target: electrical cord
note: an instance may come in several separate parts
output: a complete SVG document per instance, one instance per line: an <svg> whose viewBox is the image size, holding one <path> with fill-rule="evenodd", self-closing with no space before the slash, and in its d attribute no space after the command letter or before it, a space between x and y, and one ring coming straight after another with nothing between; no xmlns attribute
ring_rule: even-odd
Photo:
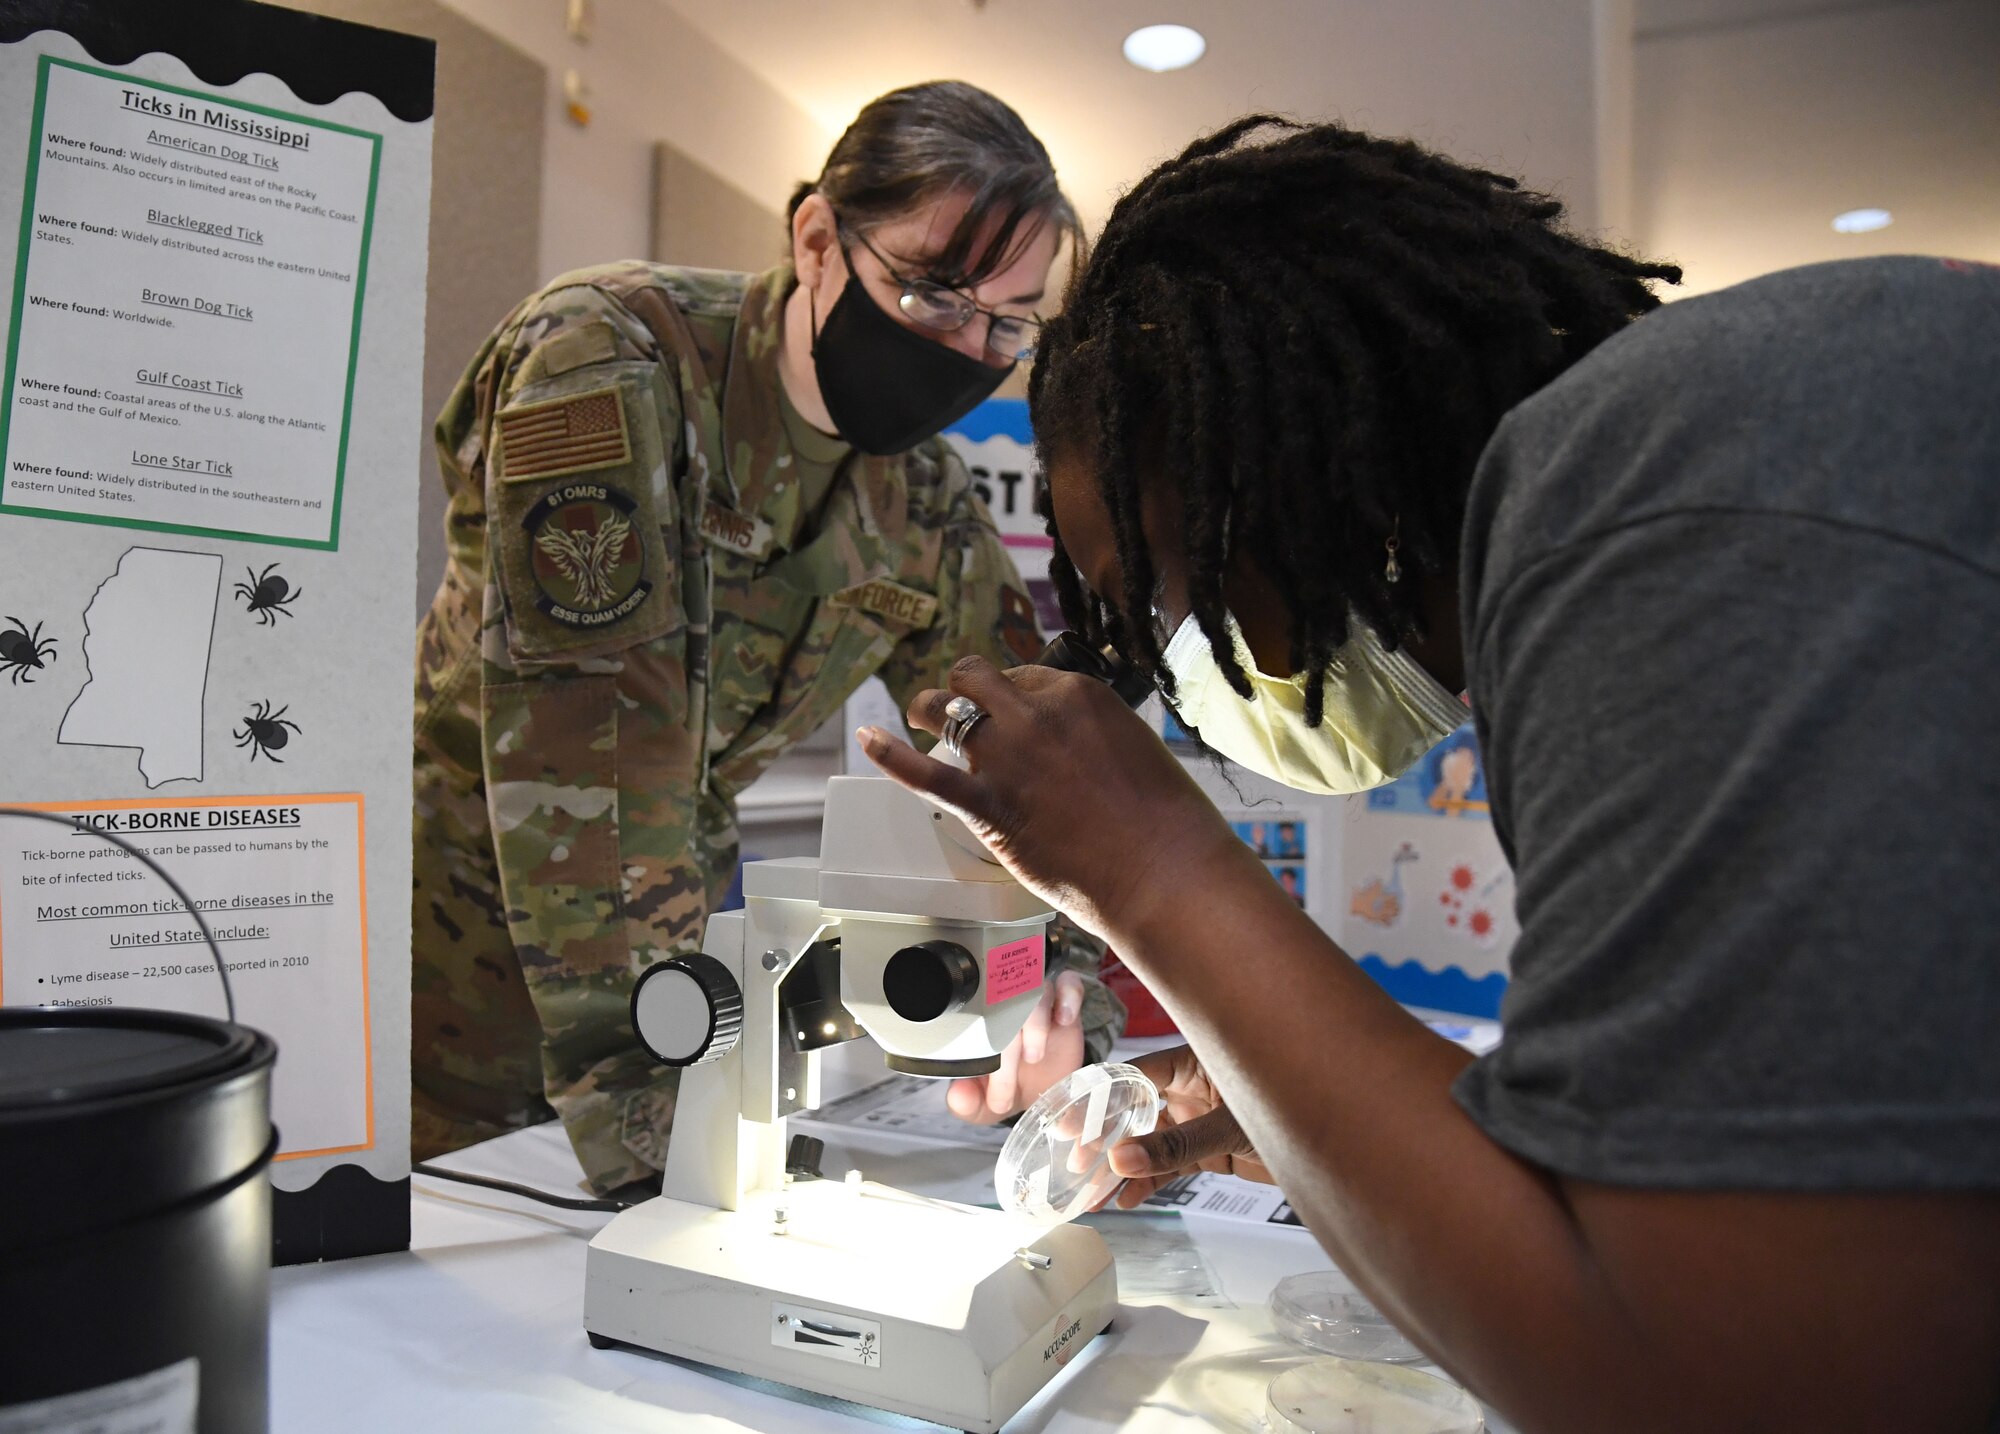
<svg viewBox="0 0 2000 1434"><path fill-rule="evenodd" d="M227 1018L233 1025L236 1020L236 1008L226 966L204 915L177 881L147 853L119 836L84 824L73 818L49 812L8 805L0 807L0 816L11 816L57 824L79 833L97 837L138 860L166 885L194 920L206 944L222 986Z"/></svg>
<svg viewBox="0 0 2000 1434"><path fill-rule="evenodd" d="M14 816L62 825L72 830L98 837L137 859L168 886L195 922L207 944L223 989L225 1005L231 1023L235 1021L235 1004L226 966L203 914L177 881L147 853L116 835L80 823L71 818L36 810L12 806L0 806L0 816ZM616 1213L638 1202L614 1199L583 1199L563 1196L496 1179L446 1170L426 1162L413 1165L413 1173L500 1191L567 1209ZM262 1162L252 1168L262 1170Z"/></svg>
<svg viewBox="0 0 2000 1434"><path fill-rule="evenodd" d="M504 1192L565 1209L616 1213L631 1208L635 1202L609 1198L580 1198L563 1196L495 1178L447 1170L430 1163L417 1163L412 1165L412 1173Z"/></svg>

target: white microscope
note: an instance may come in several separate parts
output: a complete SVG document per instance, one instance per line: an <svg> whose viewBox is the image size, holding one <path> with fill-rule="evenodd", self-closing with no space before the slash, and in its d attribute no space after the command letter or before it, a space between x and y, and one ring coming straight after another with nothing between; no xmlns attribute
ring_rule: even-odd
<svg viewBox="0 0 2000 1434"><path fill-rule="evenodd" d="M818 1104L819 1050L865 1032L881 1045L893 1070L940 1078L990 1073L1042 994L1049 909L998 866L962 824L886 778L834 777L829 784L820 858L757 861L744 868L745 909L711 916L702 952L649 967L633 994L633 1026L655 1056L684 1068L661 1196L617 1215L589 1245L584 1322L592 1344L638 1347L982 1434L997 1430L1109 1323L1118 1305L1115 1267L1095 1230L925 1198L878 1184L788 1176L785 1117Z"/></svg>

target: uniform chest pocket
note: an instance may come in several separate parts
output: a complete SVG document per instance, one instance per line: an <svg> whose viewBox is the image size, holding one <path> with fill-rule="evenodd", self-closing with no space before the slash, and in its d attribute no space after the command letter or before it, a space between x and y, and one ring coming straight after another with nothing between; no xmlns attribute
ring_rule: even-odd
<svg viewBox="0 0 2000 1434"><path fill-rule="evenodd" d="M770 666L752 664L741 692L737 733L749 739L746 754L762 760L811 734L837 715L848 697L887 661L898 639L885 625L863 613L833 609L822 602L793 645ZM758 677L765 679L761 691L752 689Z"/></svg>
<svg viewBox="0 0 2000 1434"><path fill-rule="evenodd" d="M837 710L846 695L885 660L897 639L884 625L862 612L835 606L819 594L803 591L740 557L715 555L714 632L710 670L711 729L726 742L752 724L766 731L809 730Z"/></svg>

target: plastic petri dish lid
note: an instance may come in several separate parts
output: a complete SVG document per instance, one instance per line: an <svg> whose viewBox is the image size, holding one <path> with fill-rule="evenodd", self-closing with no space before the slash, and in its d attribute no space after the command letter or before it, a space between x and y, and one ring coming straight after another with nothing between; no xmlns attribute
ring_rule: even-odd
<svg viewBox="0 0 2000 1434"><path fill-rule="evenodd" d="M1476 1434L1485 1428L1481 1407L1461 1388L1443 1379L1421 1371L1376 1363L1328 1357L1313 1360L1277 1376L1267 1390L1265 1420L1272 1434Z"/></svg>
<svg viewBox="0 0 2000 1434"><path fill-rule="evenodd" d="M1277 1284L1270 1301L1275 1324L1284 1337L1306 1348L1349 1359L1394 1364L1417 1363L1426 1357L1362 1295L1353 1291L1339 1272L1328 1270L1291 1276Z"/></svg>
<svg viewBox="0 0 2000 1434"><path fill-rule="evenodd" d="M1159 1102L1157 1087L1133 1065L1115 1063L1084 1066L1043 1094L1021 1117L996 1161L995 1181L1000 1207L1047 1224L1060 1224L1086 1212L1121 1182L1107 1163L1110 1149L1121 1139L1148 1134L1154 1129Z"/></svg>

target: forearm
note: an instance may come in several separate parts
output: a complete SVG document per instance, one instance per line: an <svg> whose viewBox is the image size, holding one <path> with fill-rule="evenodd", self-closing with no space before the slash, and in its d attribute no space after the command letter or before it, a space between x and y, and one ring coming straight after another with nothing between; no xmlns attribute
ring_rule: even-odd
<svg viewBox="0 0 2000 1434"><path fill-rule="evenodd" d="M482 695L482 756L493 854L510 938L542 1033L542 1092L561 1117L592 1186L601 1193L661 1167L673 1104L672 1081L630 1032L630 997L638 969L675 952L699 947L715 871L696 828L694 744L685 735L684 637L678 633L623 651L600 672L489 682Z"/></svg>
<svg viewBox="0 0 2000 1434"><path fill-rule="evenodd" d="M1470 1058L1399 1008L1274 887L1254 859L1223 850L1206 863L1199 890L1180 889L1105 934L1173 1014L1293 1205L1330 1254L1414 1337L1475 1389L1539 1430L1631 1428L1615 1400L1640 1358L1630 1326L1556 1184L1492 1143L1455 1104L1449 1086Z"/></svg>
<svg viewBox="0 0 2000 1434"><path fill-rule="evenodd" d="M925 759L877 730L863 734L869 753L887 772L960 814L1022 882L1109 942L1175 1014L1199 1058L1204 1103L1219 1093L1244 1129L1212 1128L1203 1140L1235 1155L1246 1131L1320 1240L1417 1340L1531 1434L1757 1434L1794 1427L1852 1434L1888 1429L1963 1434L1987 1427L2000 1394L2000 1196L1775 1185L1765 1188L1649 1188L1547 1174L1508 1155L1458 1109L1450 1090L1468 1058L1399 1010L1286 899L1181 767L1109 690L1089 679L1033 667L1006 675L972 662L952 673L952 688L984 709L971 773ZM951 693L933 691L912 706L912 722L938 732ZM1120 1165L1135 1174L1185 1166L1130 1147Z"/></svg>

